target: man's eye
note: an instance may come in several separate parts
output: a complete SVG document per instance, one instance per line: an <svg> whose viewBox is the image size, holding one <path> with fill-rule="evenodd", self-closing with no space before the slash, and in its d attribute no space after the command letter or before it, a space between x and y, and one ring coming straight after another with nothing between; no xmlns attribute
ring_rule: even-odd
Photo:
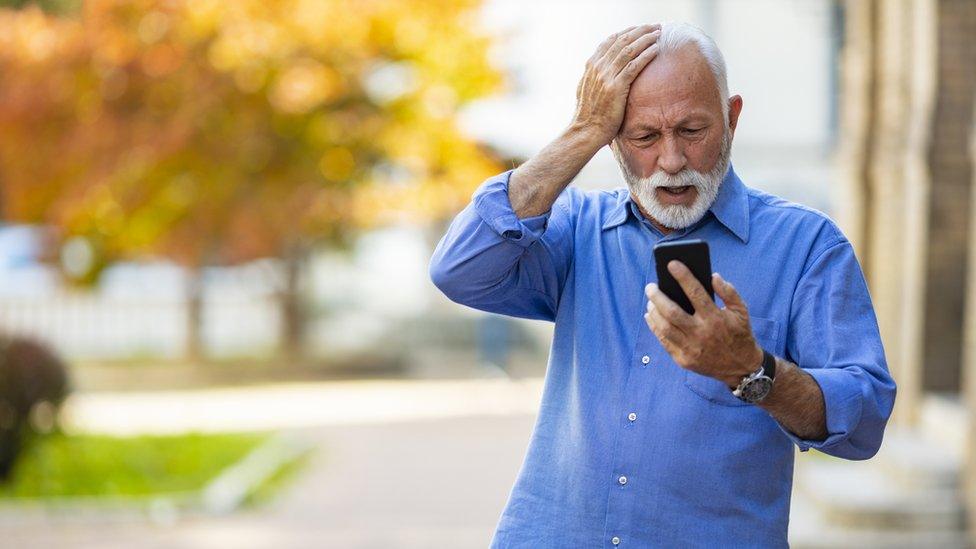
<svg viewBox="0 0 976 549"><path fill-rule="evenodd" d="M685 135L694 136L700 134L704 128L685 128L681 130Z"/></svg>
<svg viewBox="0 0 976 549"><path fill-rule="evenodd" d="M649 134L635 138L639 141L649 141L657 137L657 134Z"/></svg>

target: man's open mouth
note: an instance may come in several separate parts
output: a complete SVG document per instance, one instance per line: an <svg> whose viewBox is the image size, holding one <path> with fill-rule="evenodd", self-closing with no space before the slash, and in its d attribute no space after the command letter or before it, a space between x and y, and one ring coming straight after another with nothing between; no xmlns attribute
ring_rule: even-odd
<svg viewBox="0 0 976 549"><path fill-rule="evenodd" d="M664 191L676 196L682 194L686 191L692 187L689 184L688 186L670 187L661 187Z"/></svg>

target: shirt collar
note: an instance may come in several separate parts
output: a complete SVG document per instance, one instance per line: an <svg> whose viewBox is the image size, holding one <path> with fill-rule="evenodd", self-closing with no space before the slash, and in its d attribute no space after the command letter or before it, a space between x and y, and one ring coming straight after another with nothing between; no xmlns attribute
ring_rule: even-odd
<svg viewBox="0 0 976 549"><path fill-rule="evenodd" d="M749 210L747 190L730 165L725 177L722 182L715 200L709 210L718 221L744 242L748 242L749 230ZM628 189L623 189L618 194L616 203L612 206L602 227L604 231L622 224L627 220L628 212L636 216L641 215L631 197Z"/></svg>

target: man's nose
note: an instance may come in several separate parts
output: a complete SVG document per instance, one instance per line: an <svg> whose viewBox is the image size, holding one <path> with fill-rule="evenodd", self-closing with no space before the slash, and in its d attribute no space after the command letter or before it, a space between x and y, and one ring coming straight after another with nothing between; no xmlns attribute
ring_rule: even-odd
<svg viewBox="0 0 976 549"><path fill-rule="evenodd" d="M661 150L658 159L658 167L669 175L673 175L681 171L685 166L687 161L684 154L682 147L674 137L668 136L663 136L661 142Z"/></svg>

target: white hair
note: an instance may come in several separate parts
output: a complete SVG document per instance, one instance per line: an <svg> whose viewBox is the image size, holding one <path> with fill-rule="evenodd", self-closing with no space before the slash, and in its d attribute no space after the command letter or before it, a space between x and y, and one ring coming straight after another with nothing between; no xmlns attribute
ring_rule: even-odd
<svg viewBox="0 0 976 549"><path fill-rule="evenodd" d="M661 34L657 41L658 47L658 56L676 52L688 45L694 45L706 61L717 83L725 124L728 125L729 94L726 65L723 55L714 41L701 29L688 23L680 22L663 22L661 30Z"/></svg>

